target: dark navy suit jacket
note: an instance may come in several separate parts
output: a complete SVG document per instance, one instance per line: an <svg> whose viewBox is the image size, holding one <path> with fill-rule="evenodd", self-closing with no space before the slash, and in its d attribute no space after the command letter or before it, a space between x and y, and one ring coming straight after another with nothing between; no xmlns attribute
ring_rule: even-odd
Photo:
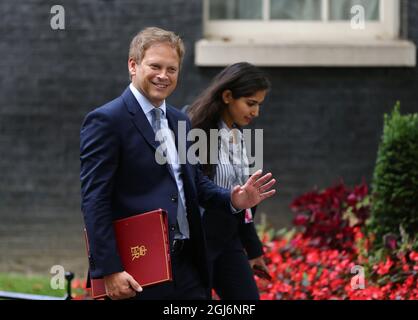
<svg viewBox="0 0 418 320"><path fill-rule="evenodd" d="M155 135L142 109L128 87L121 96L89 113L85 118L81 128L80 143L82 211L89 239L90 254L89 258L90 276L96 278L124 270L117 249L112 224L113 220L122 218L160 208L167 209L170 233L170 244L173 237L177 211L178 191L175 180L168 165L160 165L155 160L155 152L158 145L155 139ZM198 166L190 164L187 159L187 163L181 166L185 192L191 242L193 246L193 255L204 279L207 279L207 265L204 239L199 206L230 213L230 191L217 186L202 174ZM178 143L177 129L179 121L186 121L188 133L191 127L188 117L176 109L167 105L166 113L169 125L176 135L176 143ZM184 142L185 137L180 137Z"/></svg>

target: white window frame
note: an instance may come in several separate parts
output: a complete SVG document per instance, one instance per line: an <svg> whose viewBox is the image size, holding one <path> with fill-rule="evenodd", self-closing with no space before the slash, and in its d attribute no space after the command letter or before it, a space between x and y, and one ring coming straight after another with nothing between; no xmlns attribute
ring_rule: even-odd
<svg viewBox="0 0 418 320"><path fill-rule="evenodd" d="M329 40L345 38L354 39L380 39L384 40L397 39L399 35L400 23L399 19L400 13L400 0L380 0L380 20L376 21L365 21L365 29L361 30L351 28L351 20L341 21L327 20L328 12L328 0L322 0L322 21L288 20L269 20L270 11L269 4L270 0L263 0L263 20L209 20L209 0L203 0L204 35L206 39L243 40L247 40L253 42L274 42L280 40L287 40L292 39L297 41L306 39L313 40Z"/></svg>
<svg viewBox="0 0 418 320"><path fill-rule="evenodd" d="M203 16L204 38L195 43L195 65L204 67L216 66L218 67L241 61L247 61L258 66L283 67L416 67L416 47L413 42L400 39L400 0L381 0L379 16L379 21L365 21L365 29L351 29L351 21L308 21L268 20L269 13L268 0L264 0L263 20L209 20L209 0L203 0ZM327 6L322 6L322 18L327 16Z"/></svg>

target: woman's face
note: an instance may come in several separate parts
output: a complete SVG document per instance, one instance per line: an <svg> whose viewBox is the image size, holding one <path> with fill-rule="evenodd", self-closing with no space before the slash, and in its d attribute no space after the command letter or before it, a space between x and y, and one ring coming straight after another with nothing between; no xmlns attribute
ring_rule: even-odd
<svg viewBox="0 0 418 320"><path fill-rule="evenodd" d="M258 91L252 95L247 97L242 97L235 99L232 96L232 92L229 90L225 90L222 95L223 100L227 107L224 111L222 115L223 121L227 124L229 128L232 128L233 123L234 123L241 127L245 126L251 123L252 120L259 115L259 109L261 104L264 100L267 92L267 90L262 90Z"/></svg>

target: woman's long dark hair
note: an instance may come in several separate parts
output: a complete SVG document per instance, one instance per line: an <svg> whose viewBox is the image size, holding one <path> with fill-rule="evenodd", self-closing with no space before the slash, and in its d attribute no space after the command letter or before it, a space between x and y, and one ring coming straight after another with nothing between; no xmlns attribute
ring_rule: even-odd
<svg viewBox="0 0 418 320"><path fill-rule="evenodd" d="M222 70L213 80L211 84L192 104L187 111L192 123L192 127L202 129L206 132L206 137L210 136L210 129L218 129L218 125L223 111L228 106L223 102L222 93L226 90L231 90L233 99L252 96L257 92L263 90L268 90L270 87L270 82L266 74L252 64L244 62L240 62L231 65ZM215 166L210 164L210 148L208 148L206 164L202 164L203 172L213 179Z"/></svg>

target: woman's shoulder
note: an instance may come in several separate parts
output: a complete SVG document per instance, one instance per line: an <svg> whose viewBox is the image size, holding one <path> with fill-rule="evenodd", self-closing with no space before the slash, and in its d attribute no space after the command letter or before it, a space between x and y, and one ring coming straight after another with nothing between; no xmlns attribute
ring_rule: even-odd
<svg viewBox="0 0 418 320"><path fill-rule="evenodd" d="M187 113L183 112L183 109L184 107L180 109L177 108L167 104L166 106L168 111L170 112L176 117L181 120L190 121L189 117L188 117Z"/></svg>

